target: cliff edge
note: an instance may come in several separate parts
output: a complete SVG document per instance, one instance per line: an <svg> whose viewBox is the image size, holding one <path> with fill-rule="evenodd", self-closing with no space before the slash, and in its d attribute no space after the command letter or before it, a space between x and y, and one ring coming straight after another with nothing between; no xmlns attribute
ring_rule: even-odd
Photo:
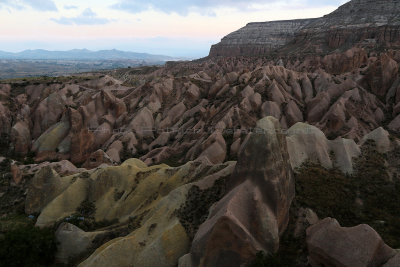
<svg viewBox="0 0 400 267"><path fill-rule="evenodd" d="M400 1L394 0L353 0L341 6L333 12L320 18L296 20L249 23L244 27L224 37L221 42L211 47L209 56L267 56L272 53L283 54L317 54L324 55L336 51L343 51L355 46L371 49L400 48Z"/></svg>

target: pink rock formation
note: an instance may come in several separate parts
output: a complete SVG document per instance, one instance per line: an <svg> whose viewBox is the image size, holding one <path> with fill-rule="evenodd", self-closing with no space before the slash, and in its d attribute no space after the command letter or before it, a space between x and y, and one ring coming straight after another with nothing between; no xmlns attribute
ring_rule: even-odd
<svg viewBox="0 0 400 267"><path fill-rule="evenodd" d="M348 228L340 227L339 223L334 219L330 218L326 218L307 229L307 243L309 254L309 258L311 266L344 266L348 267L355 266L380 266L386 262L395 255L395 251L385 244L377 233L369 225L360 225Z"/></svg>
<svg viewBox="0 0 400 267"><path fill-rule="evenodd" d="M231 190L226 196L213 206L207 221L201 225L193 241L191 251L191 261L194 266L237 266L253 259L258 250L275 253L279 246L279 237L285 229L288 223L288 214L290 205L294 195L294 183L288 160L285 137L279 133L279 123L274 117L267 117L257 123L256 131L247 138L239 155L239 159L233 174L228 183Z"/></svg>
<svg viewBox="0 0 400 267"><path fill-rule="evenodd" d="M112 159L103 151L99 149L91 154L84 164L83 163L82 167L91 169L94 168L95 168L103 164L110 165L114 164L113 163Z"/></svg>

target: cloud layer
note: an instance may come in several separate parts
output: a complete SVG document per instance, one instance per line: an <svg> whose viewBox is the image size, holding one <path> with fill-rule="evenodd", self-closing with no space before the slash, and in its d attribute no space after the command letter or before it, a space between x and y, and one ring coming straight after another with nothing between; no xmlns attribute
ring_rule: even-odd
<svg viewBox="0 0 400 267"><path fill-rule="evenodd" d="M279 5L294 9L301 7L310 6L314 7L332 5L338 5L347 1L345 0L321 0L317 1L313 0L114 0L112 5L106 3L107 0L99 0L99 5L104 4L110 8L117 10L133 13L139 13L144 11L151 10L168 14L174 13L185 16L192 12L208 16L215 16L215 10L218 8L233 8L242 11L259 11L260 5L264 8L269 5ZM57 7L56 3L60 4L63 10L79 9L85 7L80 3L68 4L62 5L60 0L0 0L0 8L4 8L18 10L29 8L39 11L59 11ZM65 16L63 19L67 19Z"/></svg>
<svg viewBox="0 0 400 267"><path fill-rule="evenodd" d="M117 9L122 10L134 13L139 13L143 11L149 10L153 10L160 11L167 13L177 13L181 15L186 15L192 11L199 13L213 13L210 11L214 8L227 6L245 9L249 7L249 2L244 0L177 0L173 1L163 0L162 1L156 0L119 0L119 2L111 7ZM275 2L278 0L252 0L250 4L265 3L271 2Z"/></svg>
<svg viewBox="0 0 400 267"><path fill-rule="evenodd" d="M56 11L58 10L56 4L51 0L2 0L0 3L0 7L4 7L16 9L24 9L28 7L29 7L36 10L43 11Z"/></svg>
<svg viewBox="0 0 400 267"><path fill-rule="evenodd" d="M64 8L65 9L69 10L74 9L78 9L79 7L75 5L65 5Z"/></svg>
<svg viewBox="0 0 400 267"><path fill-rule="evenodd" d="M52 18L51 20L59 24L66 25L95 25L106 24L112 21L110 19L98 17L96 13L94 12L89 8L87 8L79 15L75 17L70 17Z"/></svg>
<svg viewBox="0 0 400 267"><path fill-rule="evenodd" d="M213 9L221 7L229 7L244 11L247 10L254 10L254 6L259 5L275 4L277 3L289 6L310 5L315 6L330 5L328 4L337 5L344 0L322 0L315 3L317 1L307 0L284 0L286 1L278 0L177 0L173 1L165 0L120 0L116 4L112 5L112 8L126 11L133 13L139 13L148 10L153 10L168 13L177 13L181 15L186 15L190 12L202 13L207 15L214 14Z"/></svg>

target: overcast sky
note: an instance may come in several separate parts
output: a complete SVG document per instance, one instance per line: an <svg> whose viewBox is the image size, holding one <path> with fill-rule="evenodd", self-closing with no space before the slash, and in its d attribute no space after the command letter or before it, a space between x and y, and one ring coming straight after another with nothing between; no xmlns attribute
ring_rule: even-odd
<svg viewBox="0 0 400 267"><path fill-rule="evenodd" d="M0 0L0 50L11 51L15 52L27 49L33 49L64 50L76 48L85 48L93 50L110 49L116 49L174 56L200 57L208 55L210 45L218 42L225 35L242 27L249 22L300 18L319 17L332 11L347 1L343 0L286 0L282 1L272 0L84 0Z"/></svg>

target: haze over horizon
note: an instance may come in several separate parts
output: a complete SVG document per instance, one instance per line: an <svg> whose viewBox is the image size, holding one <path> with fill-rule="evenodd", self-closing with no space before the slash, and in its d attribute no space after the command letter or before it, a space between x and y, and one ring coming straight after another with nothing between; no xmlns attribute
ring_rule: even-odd
<svg viewBox="0 0 400 267"><path fill-rule="evenodd" d="M161 4L154 0L147 1L139 0L134 1L126 0L101 1L88 0L83 3L77 0L20 0L16 1L7 0L0 2L0 23L7 26L0 29L0 50L12 52L18 52L29 49L63 50L78 49L100 50L113 49L136 52L195 58L206 56L211 45L217 43L225 35L244 26L247 22L319 17L332 11L347 1L335 0L314 1L310 0L287 0L283 1L267 0L257 0L249 1L239 0L201 1L197 0L185 1L165 1Z"/></svg>

